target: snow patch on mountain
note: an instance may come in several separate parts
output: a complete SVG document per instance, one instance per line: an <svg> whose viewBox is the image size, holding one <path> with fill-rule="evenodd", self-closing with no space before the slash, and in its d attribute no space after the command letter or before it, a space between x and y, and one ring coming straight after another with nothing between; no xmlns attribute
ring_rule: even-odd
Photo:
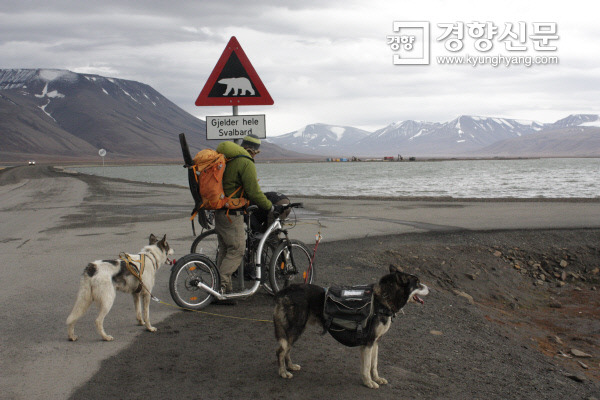
<svg viewBox="0 0 600 400"><path fill-rule="evenodd" d="M134 101L137 103L138 103L140 102L136 99L129 93L125 90L121 88L122 91Z"/></svg>
<svg viewBox="0 0 600 400"><path fill-rule="evenodd" d="M579 126L592 127L600 127L600 119L599 119L595 121L591 121L580 124Z"/></svg>
<svg viewBox="0 0 600 400"><path fill-rule="evenodd" d="M48 100L48 101L45 105L41 106L38 106L46 115L56 122L56 120L50 113L46 111L46 107L50 104L50 100Z"/></svg>
<svg viewBox="0 0 600 400"><path fill-rule="evenodd" d="M577 126L590 127L600 127L600 115L587 115L587 121L583 122L582 122Z"/></svg>
<svg viewBox="0 0 600 400"><path fill-rule="evenodd" d="M336 135L337 141L340 141L343 137L344 133L346 130L345 128L335 126L337 127L329 127L330 131Z"/></svg>
<svg viewBox="0 0 600 400"><path fill-rule="evenodd" d="M57 91L58 90L55 90L48 92L48 84L47 82L43 89L41 94L36 94L35 97L40 98L48 97L51 98L64 98L65 96Z"/></svg>
<svg viewBox="0 0 600 400"><path fill-rule="evenodd" d="M38 71L38 76L43 80L49 82L56 80L60 80L67 81L73 83L78 81L78 75L70 71L66 70L43 69Z"/></svg>

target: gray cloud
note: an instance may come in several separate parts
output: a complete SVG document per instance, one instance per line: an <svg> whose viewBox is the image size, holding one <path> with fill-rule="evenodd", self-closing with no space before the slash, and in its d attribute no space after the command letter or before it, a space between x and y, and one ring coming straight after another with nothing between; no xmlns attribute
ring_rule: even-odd
<svg viewBox="0 0 600 400"><path fill-rule="evenodd" d="M244 107L240 113L266 113L270 134L282 134L316 121L377 129L396 120L414 119L445 121L462 114L471 114L535 119L550 122L574 112L598 112L596 101L600 94L599 53L592 45L598 29L592 15L581 15L568 4L557 5L535 0L529 8L517 7L517 0L476 6L467 0L451 2L425 1L406 7L406 3L391 0L359 1L210 1L20 1L0 0L0 68L59 68L141 81L152 86L188 112L200 117L232 112L226 107L195 107L194 102L230 37L236 36L274 99L276 105L267 107ZM517 21L556 21L559 27L559 65L497 67L460 65L438 65L433 58L430 66L398 66L392 64L392 52L386 44L386 35L392 34L393 20L430 21L433 30L438 22L471 21L492 21L498 24ZM432 56L444 54L442 45L433 40Z"/></svg>

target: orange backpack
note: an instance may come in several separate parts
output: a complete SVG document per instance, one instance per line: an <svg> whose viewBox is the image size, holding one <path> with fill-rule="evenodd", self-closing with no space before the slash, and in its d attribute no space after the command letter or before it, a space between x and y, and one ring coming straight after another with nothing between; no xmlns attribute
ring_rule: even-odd
<svg viewBox="0 0 600 400"><path fill-rule="evenodd" d="M241 186L228 196L225 196L223 188L222 182L227 160L224 155L217 152L211 149L204 149L197 153L193 160L192 168L199 187L199 191L202 201L198 208L213 210L221 209L225 208L230 209L236 209L244 207L249 204L249 200L243 198L243 190ZM232 198L232 196L242 189L240 198Z"/></svg>

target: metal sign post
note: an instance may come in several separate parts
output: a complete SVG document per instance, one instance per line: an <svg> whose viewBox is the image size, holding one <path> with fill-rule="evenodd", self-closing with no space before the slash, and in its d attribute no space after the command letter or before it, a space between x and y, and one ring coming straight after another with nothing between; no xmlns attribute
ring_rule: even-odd
<svg viewBox="0 0 600 400"><path fill-rule="evenodd" d="M99 155L102 159L102 164L103 168L102 173L104 176L104 157L105 157L107 153L105 149L100 149L98 152Z"/></svg>
<svg viewBox="0 0 600 400"><path fill-rule="evenodd" d="M232 108L232 115L234 116L238 116L238 105L233 105ZM240 138L234 140L234 143L241 145L242 143L242 139ZM208 137L208 120L207 122L207 139Z"/></svg>

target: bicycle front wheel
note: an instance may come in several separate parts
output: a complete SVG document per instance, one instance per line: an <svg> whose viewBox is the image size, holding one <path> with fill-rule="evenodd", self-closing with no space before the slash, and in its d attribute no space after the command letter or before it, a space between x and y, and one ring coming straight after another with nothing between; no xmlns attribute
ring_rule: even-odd
<svg viewBox="0 0 600 400"><path fill-rule="evenodd" d="M276 293L291 284L296 283L312 283L315 276L314 267L311 263L311 251L302 241L291 239L289 245L286 240L281 241L273 253L269 267L269 277L272 291Z"/></svg>
<svg viewBox="0 0 600 400"><path fill-rule="evenodd" d="M261 260L262 266L261 275L262 287L268 294L273 295L273 291L271 287L269 274L268 274L270 262L276 246L268 242L264 246Z"/></svg>
<svg viewBox="0 0 600 400"><path fill-rule="evenodd" d="M213 296L207 292L198 287L198 283L203 283L213 290L218 291L220 287L220 278L216 267L212 261L206 256L198 254L189 254L179 259L176 264L172 267L169 285L170 293L176 304L183 308L197 310L202 309L212 302Z"/></svg>

